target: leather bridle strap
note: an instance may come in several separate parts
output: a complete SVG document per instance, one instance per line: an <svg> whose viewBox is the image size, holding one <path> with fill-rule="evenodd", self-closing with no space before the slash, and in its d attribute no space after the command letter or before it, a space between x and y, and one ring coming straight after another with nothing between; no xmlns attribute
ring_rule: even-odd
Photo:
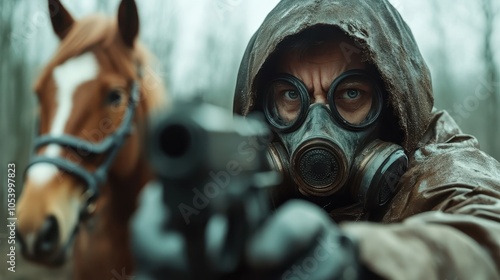
<svg viewBox="0 0 500 280"><path fill-rule="evenodd" d="M121 124L114 133L110 135L98 143L91 142L69 135L52 136L48 135L41 136L35 139L35 150L46 145L55 144L75 149L78 152L96 154L107 154L101 165L92 173L74 162L62 157L35 156L28 165L27 170L31 166L38 163L50 163L65 171L78 177L85 182L88 195L87 203L95 199L99 194L99 187L107 180L107 173L110 167L117 155L127 136L130 135L132 128L132 123L139 100L140 96L137 81L134 80L131 87L131 94L123 120ZM142 74L139 69L139 78L142 78Z"/></svg>

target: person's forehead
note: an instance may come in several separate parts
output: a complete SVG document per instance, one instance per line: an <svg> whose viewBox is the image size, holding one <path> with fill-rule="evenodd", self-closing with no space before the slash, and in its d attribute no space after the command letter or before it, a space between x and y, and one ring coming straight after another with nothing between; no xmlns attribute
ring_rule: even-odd
<svg viewBox="0 0 500 280"><path fill-rule="evenodd" d="M310 38L310 36L298 34L291 42L286 43L280 47L276 53L276 63L279 69L280 64L288 63L292 60L299 61L309 60L313 61L316 59L320 60L331 59L351 61L352 59L359 61L362 59L363 52L357 45L354 40L345 34L340 32L333 33L329 32L322 37L315 36L314 38Z"/></svg>
<svg viewBox="0 0 500 280"><path fill-rule="evenodd" d="M336 68L350 68L352 67L362 69L367 68L367 63L363 59L362 51L356 52L351 51L348 49L344 49L342 45L345 41L329 41L319 44L311 45L301 49L292 48L282 52L276 62L275 69L279 72L285 71L297 68L312 69L317 67Z"/></svg>

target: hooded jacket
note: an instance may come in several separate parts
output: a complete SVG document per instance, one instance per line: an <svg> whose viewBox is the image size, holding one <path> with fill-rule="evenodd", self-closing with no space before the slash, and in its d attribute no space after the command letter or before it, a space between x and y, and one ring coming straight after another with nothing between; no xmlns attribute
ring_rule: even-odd
<svg viewBox="0 0 500 280"><path fill-rule="evenodd" d="M463 134L452 118L444 111L433 110L432 86L430 73L420 53L411 31L395 8L386 0L282 0L269 14L249 42L239 69L234 102L234 113L246 116L256 108L258 82L264 66L283 40L304 30L319 25L329 25L340 29L356 41L362 49L367 60L376 67L385 85L389 103L401 136L400 144L409 157L409 168L398 183L399 190L389 205L376 220L363 210L359 204L336 210L329 214L335 221L340 222L343 230L359 240L361 262L370 270L385 279L500 279L500 163L478 149L478 141L472 136Z"/></svg>

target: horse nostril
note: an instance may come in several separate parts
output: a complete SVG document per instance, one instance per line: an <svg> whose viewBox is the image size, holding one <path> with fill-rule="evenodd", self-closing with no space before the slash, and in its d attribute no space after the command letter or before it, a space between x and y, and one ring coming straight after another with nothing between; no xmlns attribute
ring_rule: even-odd
<svg viewBox="0 0 500 280"><path fill-rule="evenodd" d="M54 253L58 246L59 240L59 228L58 223L55 217L51 215L46 219L39 232L35 244L35 255L39 257L47 257Z"/></svg>

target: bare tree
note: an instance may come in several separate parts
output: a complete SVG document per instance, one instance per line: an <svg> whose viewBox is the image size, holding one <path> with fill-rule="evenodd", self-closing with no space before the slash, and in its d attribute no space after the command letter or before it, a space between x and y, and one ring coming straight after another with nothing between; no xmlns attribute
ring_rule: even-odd
<svg viewBox="0 0 500 280"><path fill-rule="evenodd" d="M453 81L449 69L450 67L449 50L446 38L447 34L444 21L443 23L443 2L441 1L430 1L432 11L432 23L435 33L440 40L439 45L434 52L434 60L440 62L435 64L436 68L434 88L436 100L437 101L444 106L451 104L451 100L455 99ZM444 108L448 110L452 108ZM445 4L449 5L448 3L444 3Z"/></svg>
<svg viewBox="0 0 500 280"><path fill-rule="evenodd" d="M6 85L8 81L6 75L10 66L10 62L8 57L3 57L0 61L0 121L0 129L3 133L0 134L0 155L1 153L0 163L2 167L7 166L8 158L6 154L6 147L8 139L8 128L9 126L7 122L8 118L7 104L10 103L10 97L6 94L7 90ZM0 35L2 39L0 42L0 54L3 56L8 53L10 47L9 40L5 40L5 38L9 38L12 30L11 15L13 6L12 1L0 1ZM4 204L6 200L7 188L3 188L0 190L1 198L0 207L5 210ZM5 174L3 171L0 175L0 179L2 182L6 181ZM1 210L0 217L4 221L6 217L6 212Z"/></svg>
<svg viewBox="0 0 500 280"><path fill-rule="evenodd" d="M27 30L23 28L19 29L19 22L28 20L25 18L19 19L15 17L17 11L22 11L24 16L26 10L30 9L30 5L24 5L22 1L0 1L0 110L0 182L6 182L1 184L0 195L0 218L5 221L7 217L7 177L7 167L9 163L15 163L15 194L18 199L22 187L23 173L31 152L32 120L33 104L28 97L31 88L29 69L26 59ZM0 272L0 279L26 279L26 275L22 275L18 272L15 276L11 275L7 276L7 270L3 268ZM0 251L7 251L6 234L7 230L0 230ZM18 267L24 267L22 259L17 259Z"/></svg>
<svg viewBox="0 0 500 280"><path fill-rule="evenodd" d="M492 0L483 0L482 3L485 22L485 30L483 40L483 47L486 82L489 84L485 85L490 92L491 99L488 106L488 126L491 130L492 134L488 139L488 144L491 155L500 160L500 145L498 145L498 139L500 139L500 134L498 126L500 119L498 104L499 93L498 86L499 82L498 77L499 70L495 62L493 34L496 14L495 9L496 8Z"/></svg>

